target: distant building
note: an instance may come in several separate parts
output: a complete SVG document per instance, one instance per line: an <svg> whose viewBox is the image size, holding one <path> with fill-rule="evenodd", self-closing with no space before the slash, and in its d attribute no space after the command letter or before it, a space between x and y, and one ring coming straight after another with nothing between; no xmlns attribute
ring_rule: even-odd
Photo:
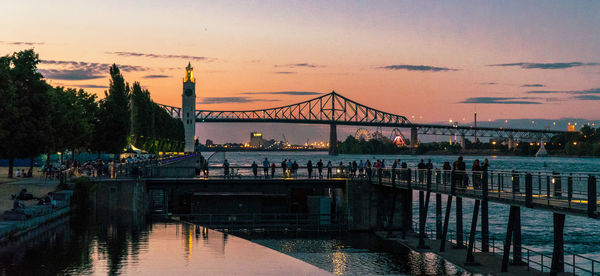
<svg viewBox="0 0 600 276"><path fill-rule="evenodd" d="M251 132L250 137L250 144L249 142L250 147L261 148L265 146L265 141L263 138L262 133L256 132Z"/></svg>

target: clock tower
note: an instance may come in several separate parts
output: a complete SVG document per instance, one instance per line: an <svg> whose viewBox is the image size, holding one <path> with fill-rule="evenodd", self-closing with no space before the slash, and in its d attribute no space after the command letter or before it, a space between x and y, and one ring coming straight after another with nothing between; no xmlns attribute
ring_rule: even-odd
<svg viewBox="0 0 600 276"><path fill-rule="evenodd" d="M195 107L196 103L195 84L195 80L193 76L193 68L189 62L186 68L186 74L183 80L183 86L182 103L181 116L184 126L185 137L185 141L184 152L195 152Z"/></svg>

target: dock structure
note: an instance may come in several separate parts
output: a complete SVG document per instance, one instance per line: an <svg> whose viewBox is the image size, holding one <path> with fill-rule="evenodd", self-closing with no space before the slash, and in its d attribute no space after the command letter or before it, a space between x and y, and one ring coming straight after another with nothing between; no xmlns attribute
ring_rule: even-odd
<svg viewBox="0 0 600 276"><path fill-rule="evenodd" d="M386 233L392 239L407 241L416 236L415 248L445 255L447 251L464 253L462 266L467 267L490 263L486 254L502 255L500 266L486 271L515 273L523 270L520 266L531 267L542 272L584 274L597 274L600 269L600 261L565 252L563 236L566 216L580 216L599 219L598 202L597 173L566 173L535 171L458 171L403 169L373 169L371 175L354 175L343 168L333 168L332 177L327 179L327 167L320 175L316 167L309 178L306 167L300 167L297 172L284 171L278 166L273 176L270 169L265 175L261 167L256 174L251 166L209 167L209 174L196 175L195 159L143 168L143 174L134 181L141 182L154 210L181 218L197 218L220 229L284 227L288 231L311 229L318 231L366 230ZM554 240L552 255L540 254L522 246L521 208L552 212ZM504 241L496 240L489 235L489 201L510 206ZM435 229L427 228L427 215L431 202L435 202ZM473 214L464 214L462 206L462 198L474 199ZM413 192L418 194L418 215L413 222ZM455 229L450 229L451 207L455 204ZM471 219L470 229L463 229L463 219ZM475 237L478 223L482 237ZM450 249L445 241L451 241L455 245ZM236 204L221 205L228 200ZM442 203L442 194L448 199Z"/></svg>

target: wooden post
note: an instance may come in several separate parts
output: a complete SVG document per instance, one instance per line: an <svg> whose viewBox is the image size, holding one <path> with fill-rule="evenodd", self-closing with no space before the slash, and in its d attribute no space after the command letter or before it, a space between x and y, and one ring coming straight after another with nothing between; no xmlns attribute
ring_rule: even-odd
<svg viewBox="0 0 600 276"><path fill-rule="evenodd" d="M507 272L508 268L509 259L511 243L512 240L514 223L516 210L517 206L511 206L510 209L507 228L507 231L505 239L503 257L502 261L501 272Z"/></svg>
<svg viewBox="0 0 600 276"><path fill-rule="evenodd" d="M427 217L430 194L429 190L426 194L425 202L423 208L423 212L420 218L420 223L419 227L420 229L419 248L430 248L424 244L424 240L426 236L425 232Z"/></svg>
<svg viewBox="0 0 600 276"><path fill-rule="evenodd" d="M533 191L532 186L532 175L529 173L527 173L525 177L526 193L525 206L529 208L531 208L533 207L532 202L532 195Z"/></svg>
<svg viewBox="0 0 600 276"><path fill-rule="evenodd" d="M481 214L481 239L482 237L481 248L482 252L489 252L489 234L488 199L488 194L489 189L488 184L488 172L484 170L483 175L482 191Z"/></svg>
<svg viewBox="0 0 600 276"><path fill-rule="evenodd" d="M521 248L522 243L521 228L520 211L520 207L516 206L514 206L515 212L514 216L513 233L513 264L516 265L520 265L524 264L522 260L522 246ZM513 206L510 207L513 208Z"/></svg>
<svg viewBox="0 0 600 276"><path fill-rule="evenodd" d="M424 193L423 191L419 191L419 235L418 248L423 248L425 247L424 242Z"/></svg>
<svg viewBox="0 0 600 276"><path fill-rule="evenodd" d="M444 252L445 250L445 246L446 242L447 232L449 224L449 219L452 202L452 195L448 195L446 208L445 213L444 223L441 240L440 248L439 252Z"/></svg>
<svg viewBox="0 0 600 276"><path fill-rule="evenodd" d="M442 219L442 196L440 193L436 193L436 239L439 240L442 238L442 230L443 226Z"/></svg>
<svg viewBox="0 0 600 276"><path fill-rule="evenodd" d="M560 272L564 272L564 241L563 239L565 219L565 214L553 213L554 231L554 243L552 259L551 270L551 275L555 275Z"/></svg>
<svg viewBox="0 0 600 276"><path fill-rule="evenodd" d="M475 200L475 203L473 213L473 217L472 219L470 231L468 244L466 261L465 265L471 265L476 264L473 253L474 249L475 236L476 232L477 221L480 202L480 200Z"/></svg>
<svg viewBox="0 0 600 276"><path fill-rule="evenodd" d="M462 198L460 197L456 197L456 243L457 243L456 247L460 247L459 248L464 246L463 231L463 221L462 202Z"/></svg>
<svg viewBox="0 0 600 276"><path fill-rule="evenodd" d="M588 188L587 192L588 204L588 216L592 218L596 218L597 217L596 213L597 207L597 191L596 180L595 176L591 175L589 175L588 180Z"/></svg>

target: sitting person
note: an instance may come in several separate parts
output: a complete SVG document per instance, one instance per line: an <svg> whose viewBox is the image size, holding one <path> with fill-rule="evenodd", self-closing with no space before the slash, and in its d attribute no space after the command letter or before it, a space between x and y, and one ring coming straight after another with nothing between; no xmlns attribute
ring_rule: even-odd
<svg viewBox="0 0 600 276"><path fill-rule="evenodd" d="M29 200L34 199L33 195L28 193L27 194L27 189L23 188L20 192L18 196L17 197L18 200Z"/></svg>
<svg viewBox="0 0 600 276"><path fill-rule="evenodd" d="M19 201L18 197L17 197L13 195L13 211L24 208L25 207L23 203Z"/></svg>

